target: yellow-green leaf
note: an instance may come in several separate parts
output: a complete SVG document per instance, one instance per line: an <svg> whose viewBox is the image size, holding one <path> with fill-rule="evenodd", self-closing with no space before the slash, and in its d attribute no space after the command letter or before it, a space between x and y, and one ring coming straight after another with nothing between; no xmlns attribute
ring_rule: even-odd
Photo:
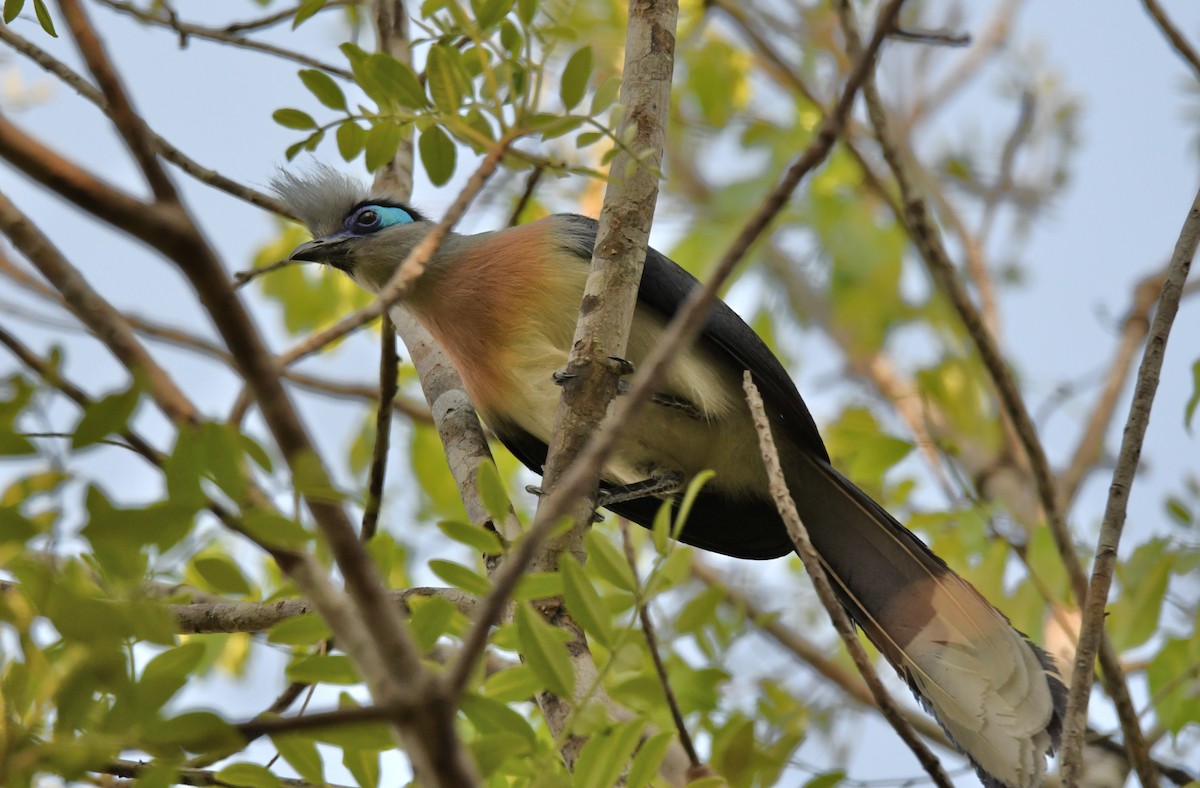
<svg viewBox="0 0 1200 788"><path fill-rule="evenodd" d="M517 607L516 620L518 637L521 647L521 653L526 662L543 681L551 692L565 699L572 699L575 679L574 670L563 641L566 635L554 629L538 614L525 603Z"/></svg>

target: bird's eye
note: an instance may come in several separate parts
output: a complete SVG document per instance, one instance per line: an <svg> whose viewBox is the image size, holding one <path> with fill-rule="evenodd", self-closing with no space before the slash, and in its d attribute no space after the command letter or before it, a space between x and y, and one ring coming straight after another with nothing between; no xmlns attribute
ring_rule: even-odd
<svg viewBox="0 0 1200 788"><path fill-rule="evenodd" d="M381 220L379 213L373 209L367 208L356 213L352 220L354 228L358 230L372 230L376 229L380 226Z"/></svg>

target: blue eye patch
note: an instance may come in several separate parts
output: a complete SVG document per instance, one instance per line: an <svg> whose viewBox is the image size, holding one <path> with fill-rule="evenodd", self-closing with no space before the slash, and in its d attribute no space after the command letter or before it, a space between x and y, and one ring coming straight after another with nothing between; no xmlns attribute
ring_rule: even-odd
<svg viewBox="0 0 1200 788"><path fill-rule="evenodd" d="M413 216L406 210L399 207L383 205L365 205L353 210L345 221L345 229L351 233L368 234L390 226L414 222Z"/></svg>

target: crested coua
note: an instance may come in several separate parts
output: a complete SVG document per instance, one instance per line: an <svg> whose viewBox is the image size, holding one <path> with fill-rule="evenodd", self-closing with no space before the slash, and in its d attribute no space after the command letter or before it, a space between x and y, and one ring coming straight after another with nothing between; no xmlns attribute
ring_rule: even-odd
<svg viewBox="0 0 1200 788"><path fill-rule="evenodd" d="M749 370L764 398L791 494L844 607L976 767L985 785L1020 788L1042 784L1046 756L1058 745L1066 692L1051 659L899 522L834 468L810 413L787 372L755 332L726 305L718 301L695 344L677 360L658 391L602 473L601 494L609 510L648 527L667 492L621 500L645 480L685 481L706 468L717 473L704 487L679 538L699 548L744 559L770 559L793 552L793 544L771 498L755 432L741 389L742 370ZM535 473L542 473L560 391L552 376L566 365L597 231L596 221L578 215L555 215L515 228L475 235L449 234L403 302L449 354L476 409L502 443ZM411 207L370 193L356 181L323 167L305 178L283 173L273 182L277 194L310 228L315 239L296 248L291 259L333 265L371 292L381 288L434 225ZM626 356L636 366L644 359L697 280L652 248L647 254Z"/></svg>

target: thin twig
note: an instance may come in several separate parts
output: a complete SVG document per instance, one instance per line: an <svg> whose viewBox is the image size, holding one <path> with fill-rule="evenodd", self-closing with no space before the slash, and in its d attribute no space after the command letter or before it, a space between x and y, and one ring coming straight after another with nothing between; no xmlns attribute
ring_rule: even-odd
<svg viewBox="0 0 1200 788"><path fill-rule="evenodd" d="M1129 493L1135 476L1172 324L1177 313L1184 285L1200 240L1200 195L1198 191L1181 230L1161 290L1137 376L1134 394L1124 432L1098 540L1091 579L1082 614L1081 632L1069 694L1062 753L1062 773L1067 786L1075 783L1082 768L1082 749L1094 664L1104 630L1104 616L1126 514ZM1143 785L1157 785L1157 775L1146 753L1145 775L1137 753L1132 753Z"/></svg>
<svg viewBox="0 0 1200 788"><path fill-rule="evenodd" d="M772 497L811 579L818 595L882 714L918 759L934 783L942 788L954 788L939 761L916 734L884 687L858 637L853 623L837 598L821 560L810 540L787 486L763 402L749 370L744 372L743 385L752 415L768 477Z"/></svg>
<svg viewBox="0 0 1200 788"><path fill-rule="evenodd" d="M1175 50L1192 68L1195 72L1194 77L1200 81L1200 56L1174 24L1156 0L1142 0L1142 4Z"/></svg>
<svg viewBox="0 0 1200 788"><path fill-rule="evenodd" d="M361 537L364 541L372 539L377 530L387 466L387 461L390 445L392 414L392 402L398 389L398 359L396 345L396 334L391 319L384 313L381 324L379 380L380 398L376 414L375 437L368 480L366 501L362 517Z"/></svg>
<svg viewBox="0 0 1200 788"><path fill-rule="evenodd" d="M235 272L233 276L235 287L239 289L249 284L260 276L288 267L298 265L299 261L290 260L281 260L262 266Z"/></svg>
<svg viewBox="0 0 1200 788"><path fill-rule="evenodd" d="M544 172L544 168L540 166L534 166L526 178L522 194L513 208L506 226L511 228L516 226L526 207L532 198Z"/></svg>
<svg viewBox="0 0 1200 788"><path fill-rule="evenodd" d="M299 616L318 613L315 607L308 599L294 598L263 602L240 602L226 601L171 605L170 610L176 619L181 634L198 634L266 631L285 620ZM414 587L388 591L388 597L391 604L406 616L409 612L408 600L415 597L427 598L436 596L448 601L464 615L470 615L478 602L474 596L455 588Z"/></svg>
<svg viewBox="0 0 1200 788"><path fill-rule="evenodd" d="M702 768L703 764L697 753L668 676L659 648L656 632L646 601L639 594L635 601L641 625L646 641L647 647L670 711L680 742L686 753L693 771ZM637 559L629 533L628 522L621 520L621 532L624 553L634 580L635 587L642 588L638 576Z"/></svg>
<svg viewBox="0 0 1200 788"><path fill-rule="evenodd" d="M228 786L230 784L218 778L217 772L202 769L178 768L175 778L179 784L190 786ZM137 778L153 764L129 760L117 760L100 767L88 770L95 773L125 778ZM316 784L299 779L276 777L276 783L287 788L319 788ZM349 788L349 786L321 783L326 788Z"/></svg>
<svg viewBox="0 0 1200 788"><path fill-rule="evenodd" d="M121 2L117 0L95 0L113 10L133 17L143 22L174 30L183 41L188 37L194 37L261 52L316 69L347 80L353 80L353 74L349 70L329 64L303 54L271 44L231 33L219 28L212 28L184 22L170 17L165 18L153 13L138 8L131 3Z"/></svg>
<svg viewBox="0 0 1200 788"><path fill-rule="evenodd" d="M199 419L198 412L167 372L154 360L137 339L123 315L96 291L90 285L41 231L4 193L0 192L0 231L7 235L16 247L59 291L65 304L110 350L133 374L143 380L154 400L168 417L177 422L194 423Z"/></svg>

